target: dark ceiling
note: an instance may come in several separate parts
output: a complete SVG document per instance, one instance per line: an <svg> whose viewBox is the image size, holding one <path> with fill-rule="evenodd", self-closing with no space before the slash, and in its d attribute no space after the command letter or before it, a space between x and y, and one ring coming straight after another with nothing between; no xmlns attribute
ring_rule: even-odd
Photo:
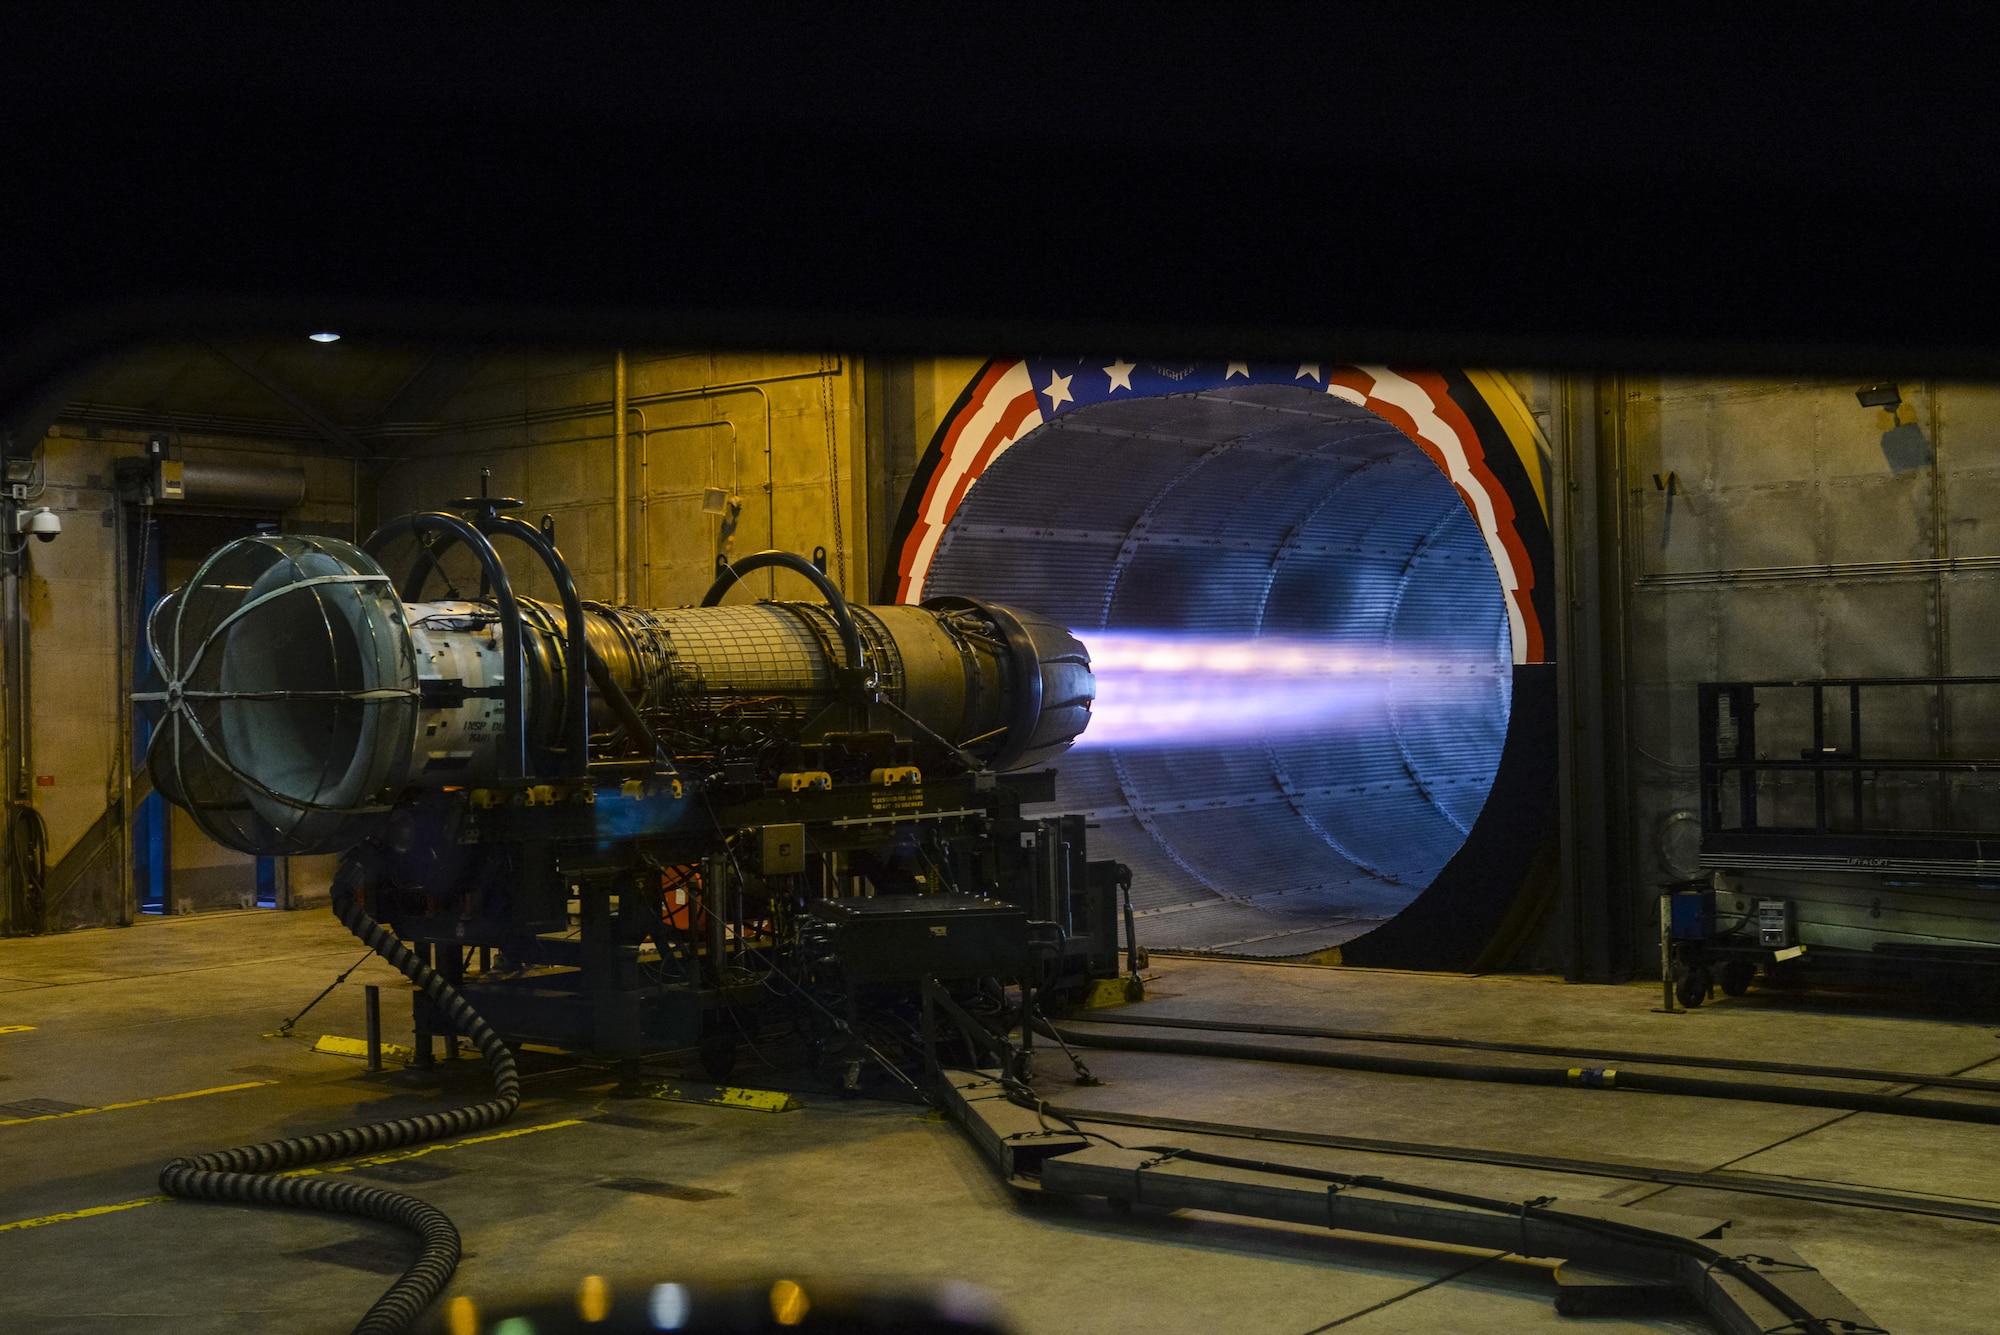
<svg viewBox="0 0 2000 1335"><path fill-rule="evenodd" d="M0 199L0 419L20 420L61 369L121 341L188 331L225 339L329 318L381 340L845 347L863 351L1001 352L1116 345L1211 355L1276 355L1310 345L1352 357L1689 370L1993 371L2000 363L1992 219L2000 214L1994 21L1988 8L1674 6L1670 11L1485 5L1009 7L976 24L907 9L446 6L366 9L191 4L165 9L21 2L0 14Z"/></svg>

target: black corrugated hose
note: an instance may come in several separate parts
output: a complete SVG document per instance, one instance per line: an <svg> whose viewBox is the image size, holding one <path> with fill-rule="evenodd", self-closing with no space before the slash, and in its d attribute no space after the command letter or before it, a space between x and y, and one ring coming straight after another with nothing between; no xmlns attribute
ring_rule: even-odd
<svg viewBox="0 0 2000 1335"><path fill-rule="evenodd" d="M479 1130L511 1118L520 1101L520 1083L512 1052L462 996L362 908L355 880L366 879L365 859L355 858L345 863L334 887L334 909L345 926L429 995L453 1024L481 1050L493 1071L495 1098L444 1112L390 1120L344 1130L175 1159L163 1169L158 1182L166 1194L193 1199L310 1209L354 1215L400 1225L419 1236L420 1255L356 1325L354 1335L400 1335L437 1296L453 1276L460 1256L460 1239L453 1222L434 1206L404 1194L318 1176L282 1176L283 1170Z"/></svg>

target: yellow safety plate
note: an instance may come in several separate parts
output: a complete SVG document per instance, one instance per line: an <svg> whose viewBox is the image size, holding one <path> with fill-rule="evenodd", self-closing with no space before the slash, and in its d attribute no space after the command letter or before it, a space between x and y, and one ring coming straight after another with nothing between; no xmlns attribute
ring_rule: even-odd
<svg viewBox="0 0 2000 1335"><path fill-rule="evenodd" d="M314 1045L313 1051L335 1055L362 1057L368 1056L366 1040L323 1034ZM414 1058L414 1050L410 1047L383 1042L381 1052L385 1059L410 1060Z"/></svg>
<svg viewBox="0 0 2000 1335"><path fill-rule="evenodd" d="M1094 980L1084 998L1082 1004L1085 1009L1110 1007L1127 1004L1136 999L1132 996L1129 979L1119 978Z"/></svg>
<svg viewBox="0 0 2000 1335"><path fill-rule="evenodd" d="M663 1085L651 1093L651 1097L656 1099L704 1104L773 1113L795 1110L802 1107L794 1097L784 1092L736 1087L691 1084L687 1085Z"/></svg>

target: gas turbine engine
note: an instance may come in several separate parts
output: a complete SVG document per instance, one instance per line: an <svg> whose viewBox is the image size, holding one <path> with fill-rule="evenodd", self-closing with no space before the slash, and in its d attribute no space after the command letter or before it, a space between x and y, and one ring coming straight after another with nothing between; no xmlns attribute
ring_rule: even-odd
<svg viewBox="0 0 2000 1335"><path fill-rule="evenodd" d="M1094 687L1086 649L1063 628L1033 613L960 598L913 606L850 607L818 567L785 552L764 552L722 570L700 607L648 610L583 602L552 533L504 513L519 502L481 498L391 521L360 547L322 536L262 535L227 544L151 612L147 636L164 688L135 697L162 707L148 757L157 787L221 844L255 855L346 852L335 886L428 960L509 1042L540 1041L623 1059L701 1044L712 1060L732 1026L719 1013L818 978L843 989L934 980L1017 980L1025 995L1075 989L1117 973L1116 898L1126 869L1087 859L1082 817L1022 818L1022 804L1053 801L1053 770L1040 769L1087 726ZM770 566L794 571L816 584L826 603L717 604L742 575ZM525 546L558 591L553 603L516 595L495 540ZM478 594L425 600L454 548L478 563ZM417 993L419 1062L452 1021Z"/></svg>

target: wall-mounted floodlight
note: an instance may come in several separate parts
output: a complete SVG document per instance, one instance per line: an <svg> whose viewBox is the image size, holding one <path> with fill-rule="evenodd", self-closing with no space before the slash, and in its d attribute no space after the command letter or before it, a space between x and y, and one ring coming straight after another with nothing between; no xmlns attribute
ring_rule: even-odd
<svg viewBox="0 0 2000 1335"><path fill-rule="evenodd" d="M311 340L320 343L330 343L339 341L341 337L339 333L331 331L320 331L307 335Z"/></svg>
<svg viewBox="0 0 2000 1335"><path fill-rule="evenodd" d="M1898 384L1882 383L1859 389L1855 394L1861 407L1882 409L1887 424L1880 437L1880 443L1887 465L1893 475L1929 466L1934 462L1934 454L1929 441L1915 419L1915 407L1904 402Z"/></svg>

